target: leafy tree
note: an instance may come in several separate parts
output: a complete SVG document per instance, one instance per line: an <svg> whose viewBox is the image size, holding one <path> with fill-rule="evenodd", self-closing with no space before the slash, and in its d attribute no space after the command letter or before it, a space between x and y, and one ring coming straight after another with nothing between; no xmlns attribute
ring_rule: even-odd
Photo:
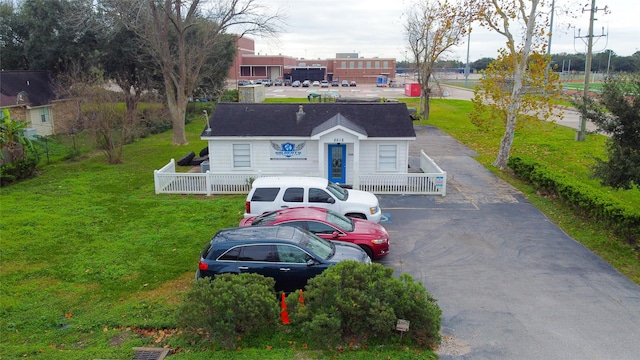
<svg viewBox="0 0 640 360"><path fill-rule="evenodd" d="M629 189L633 187L640 187L640 74L627 77L620 76L608 78L605 82L601 96L597 98L587 97L581 102L575 102L584 118L590 120L595 123L599 130L611 136L607 141L607 148L608 160L596 159L596 163L593 168L593 173L595 177L601 180L602 184L616 188Z"/></svg>
<svg viewBox="0 0 640 360"><path fill-rule="evenodd" d="M497 156L493 164L500 169L505 169L510 154L517 123L522 115L534 112L546 119L551 115L549 100L557 83L548 70L549 58L541 55L546 47L545 29L547 24L543 10L544 0L493 0L476 3L478 17L482 25L506 37L506 48L501 51L493 72L498 83L492 85L490 81L483 81L480 87L476 88L474 100L476 113L472 115L476 120L481 117L478 112L482 112L486 104L493 112L499 106L505 129ZM522 32L523 43L518 43L514 31Z"/></svg>
<svg viewBox="0 0 640 360"><path fill-rule="evenodd" d="M9 24L2 26L3 68L8 69L43 70L49 70L55 75L68 71L70 67L80 64L87 69L92 63L97 50L102 42L100 37L101 33L93 23L96 19L92 14L91 2L80 0L24 0L21 5L18 12L12 13L3 5L3 12L7 11L9 15ZM8 51L8 58L4 56L5 47Z"/></svg>
<svg viewBox="0 0 640 360"><path fill-rule="evenodd" d="M414 59L418 75L418 82L421 88L420 106L422 115L425 119L429 119L431 85L430 85L436 64L440 56L452 47L461 43L461 39L469 30L468 25L470 21L470 16L466 5L453 4L446 0L429 1L420 0L409 11L408 18L405 25L405 32L408 42L409 48Z"/></svg>
<svg viewBox="0 0 640 360"><path fill-rule="evenodd" d="M236 51L236 36L225 33L211 53L209 58L203 65L197 86L194 92L197 97L209 99L214 98L219 98L225 90L228 73L229 69L233 62Z"/></svg>
<svg viewBox="0 0 640 360"><path fill-rule="evenodd" d="M152 91L156 84L161 84L161 76L151 57L149 50L139 36L137 32L133 30L133 25L140 20L131 13L119 12L117 7L108 1L103 1L100 13L106 14L103 22L105 30L105 39L102 50L99 55L100 68L104 70L104 77L115 82L123 91L126 108L125 123L133 125L136 121L137 112L140 99L145 91Z"/></svg>
<svg viewBox="0 0 640 360"><path fill-rule="evenodd" d="M0 186L4 186L21 179L32 177L35 172L38 156L33 143L29 138L25 136L25 130L29 124L28 122L18 121L11 120L9 109L4 108L0 113Z"/></svg>
<svg viewBox="0 0 640 360"><path fill-rule="evenodd" d="M471 64L472 68L479 71L487 68L489 64L495 60L494 58L484 57L482 58L477 60Z"/></svg>
<svg viewBox="0 0 640 360"><path fill-rule="evenodd" d="M24 41L28 33L28 27L21 20L19 10L14 7L12 3L2 2L0 5L0 18L3 19L0 23L0 52L1 54L0 59L1 69L7 69L18 70L27 69L27 61L24 49Z"/></svg>
<svg viewBox="0 0 640 360"><path fill-rule="evenodd" d="M206 61L210 59L215 50L224 39L224 35L230 28L243 29L241 34L273 34L279 21L279 15L268 15L256 0L243 0L220 1L210 6L205 0L121 0L120 5L124 10L134 11L142 22L135 28L147 46L162 75L167 104L172 118L173 130L173 143L180 145L187 144L185 132L185 115L188 102L198 84L199 78Z"/></svg>
<svg viewBox="0 0 640 360"><path fill-rule="evenodd" d="M34 151L33 143L29 138L25 136L25 129L29 126L30 122L18 121L14 121L11 119L9 110L5 108L0 113L0 157L3 163L9 163L23 159L27 156L28 151Z"/></svg>

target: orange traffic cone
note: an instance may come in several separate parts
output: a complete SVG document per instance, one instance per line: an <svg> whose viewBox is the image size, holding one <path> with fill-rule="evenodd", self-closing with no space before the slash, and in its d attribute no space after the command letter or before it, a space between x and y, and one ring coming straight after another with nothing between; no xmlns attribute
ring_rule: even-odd
<svg viewBox="0 0 640 360"><path fill-rule="evenodd" d="M288 316L287 307L285 300L285 295L286 294L282 293L282 297L281 306L282 307L281 314L281 319L283 324L285 324L285 325L290 323Z"/></svg>
<svg viewBox="0 0 640 360"><path fill-rule="evenodd" d="M303 291L301 288L299 291L299 303L303 306L305 305L303 295Z"/></svg>

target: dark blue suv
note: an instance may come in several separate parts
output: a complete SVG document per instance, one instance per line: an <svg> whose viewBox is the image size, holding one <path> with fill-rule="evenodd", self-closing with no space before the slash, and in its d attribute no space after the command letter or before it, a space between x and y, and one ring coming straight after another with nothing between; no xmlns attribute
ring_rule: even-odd
<svg viewBox="0 0 640 360"><path fill-rule="evenodd" d="M344 260L352 260L364 263L371 263L370 257L359 247L351 243L327 241L305 230L289 226L257 226L253 227L230 228L218 231L202 251L196 275L196 279L203 277L213 277L219 274L230 273L234 274L243 273L254 273L274 278L276 291L290 292L304 288L308 280L319 274L330 266Z"/></svg>

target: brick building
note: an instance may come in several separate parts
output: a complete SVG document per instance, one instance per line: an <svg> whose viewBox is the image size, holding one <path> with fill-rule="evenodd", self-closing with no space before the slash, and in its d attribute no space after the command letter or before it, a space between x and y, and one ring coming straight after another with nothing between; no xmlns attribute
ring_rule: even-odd
<svg viewBox="0 0 640 360"><path fill-rule="evenodd" d="M256 55L254 40L245 37L237 38L237 52L236 57L229 71L229 79L234 81L245 80L279 79L292 81L299 80L321 81L322 80L355 81L359 84L376 84L378 77L383 76L391 78L395 77L396 69L396 60L392 58L369 58L359 57L357 53L337 53L335 58L325 59L299 59L284 55Z"/></svg>

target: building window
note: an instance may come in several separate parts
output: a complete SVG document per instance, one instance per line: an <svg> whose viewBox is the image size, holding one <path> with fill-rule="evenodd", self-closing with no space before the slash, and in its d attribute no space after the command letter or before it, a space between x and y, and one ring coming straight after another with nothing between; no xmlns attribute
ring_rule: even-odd
<svg viewBox="0 0 640 360"><path fill-rule="evenodd" d="M341 68L346 69L347 67L347 62L345 61L341 61Z"/></svg>
<svg viewBox="0 0 640 360"><path fill-rule="evenodd" d="M363 61L359 61L358 64L358 68L361 69L363 68Z"/></svg>
<svg viewBox="0 0 640 360"><path fill-rule="evenodd" d="M233 168L247 168L251 167L251 153L250 144L233 144Z"/></svg>
<svg viewBox="0 0 640 360"><path fill-rule="evenodd" d="M366 63L366 67L367 69L371 69L372 68L372 64L371 61L367 61Z"/></svg>
<svg viewBox="0 0 640 360"><path fill-rule="evenodd" d="M378 145L378 169L381 171L397 171L397 145Z"/></svg>
<svg viewBox="0 0 640 360"><path fill-rule="evenodd" d="M388 61L384 61L383 64L383 68L389 68L389 64Z"/></svg>
<svg viewBox="0 0 640 360"><path fill-rule="evenodd" d="M380 68L380 63L379 61L375 61L375 68L378 69Z"/></svg>
<svg viewBox="0 0 640 360"><path fill-rule="evenodd" d="M49 114L48 108L41 108L40 111L41 122L43 123L48 122L50 117Z"/></svg>
<svg viewBox="0 0 640 360"><path fill-rule="evenodd" d="M356 68L355 67L354 61L350 61L349 63L349 67L352 69Z"/></svg>

